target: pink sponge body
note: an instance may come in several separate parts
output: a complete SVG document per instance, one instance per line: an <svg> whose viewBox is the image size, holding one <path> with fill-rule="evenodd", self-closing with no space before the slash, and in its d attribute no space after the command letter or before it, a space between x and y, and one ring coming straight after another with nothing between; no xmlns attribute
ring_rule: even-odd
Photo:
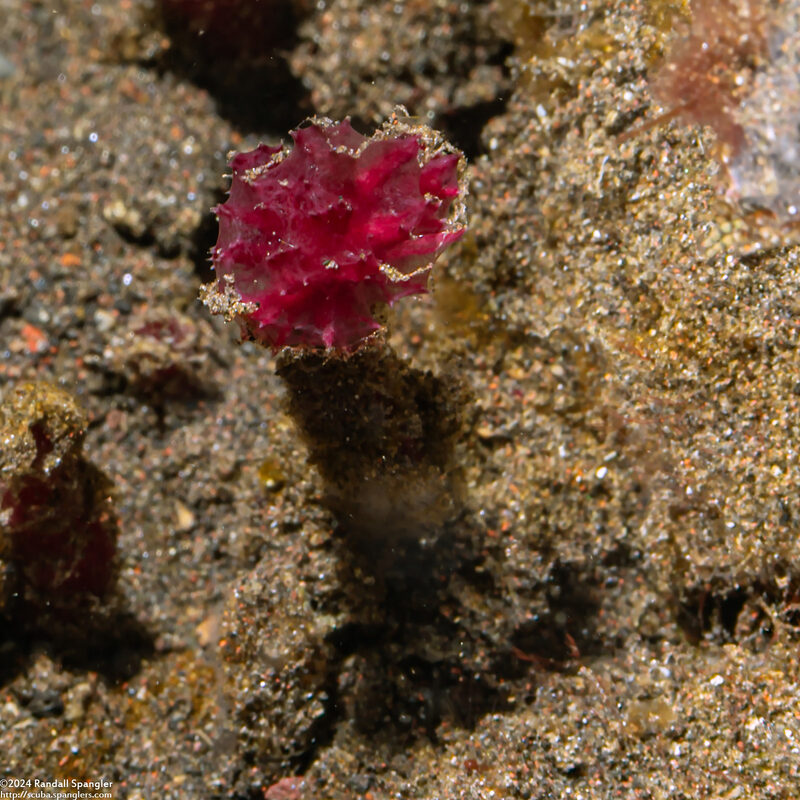
<svg viewBox="0 0 800 800"><path fill-rule="evenodd" d="M397 298L426 292L430 267L441 251L463 235L464 198L463 156L429 128L393 119L370 138L357 133L347 120L337 123L319 118L292 132L293 149L263 145L232 158L232 184L228 200L215 209L219 219L219 237L211 257L219 279L205 289L204 298L211 310L239 320L245 335L276 350L284 346L353 350L381 326L376 319L383 304L391 305Z"/></svg>

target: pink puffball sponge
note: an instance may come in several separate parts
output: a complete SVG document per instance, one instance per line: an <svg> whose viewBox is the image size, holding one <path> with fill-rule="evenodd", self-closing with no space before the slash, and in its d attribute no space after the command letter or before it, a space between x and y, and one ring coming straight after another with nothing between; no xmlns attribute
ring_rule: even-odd
<svg viewBox="0 0 800 800"><path fill-rule="evenodd" d="M353 351L379 329L382 309L399 298L426 292L431 266L443 249L460 238L465 230L465 157L431 129L394 116L369 139L355 131L348 120L337 122L316 118L291 133L294 148L264 145L232 157L232 184L228 200L215 209L219 220L219 238L211 253L217 280L203 287L202 298L211 311L239 321L244 336L277 350L283 347Z"/></svg>

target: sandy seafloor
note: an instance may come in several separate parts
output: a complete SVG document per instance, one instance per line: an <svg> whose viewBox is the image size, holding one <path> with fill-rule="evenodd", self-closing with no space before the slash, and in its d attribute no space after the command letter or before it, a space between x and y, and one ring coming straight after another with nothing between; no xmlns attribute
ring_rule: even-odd
<svg viewBox="0 0 800 800"><path fill-rule="evenodd" d="M726 798L800 797L800 567L800 358L800 250L781 241L762 244L728 201L711 131L675 121L620 140L620 133L658 113L646 81L687 9L678 3L605 2L565 3L336 0L291 8L296 25L273 9L267 53L227 44L224 29L196 37L162 29L135 0L0 0L0 387L6 402L24 381L47 381L72 393L88 419L83 455L107 476L118 529L114 582L101 600L43 597L14 583L27 567L8 555L0 633L0 776L28 780L108 780L114 798L442 798ZM196 301L216 232L210 207L224 197L227 152L277 140L310 114L350 115L365 132L398 104L444 130L470 156L470 232L435 268L433 294L396 305L391 321L395 391L428 386L434 398L396 423L417 429L421 463L388 476L354 445L317 450L296 424L272 354L247 343ZM352 411L391 431L396 403L349 393L334 369L303 396ZM332 501L330 452L344 468ZM166 319L180 325L181 337L143 334L164 329Z"/></svg>

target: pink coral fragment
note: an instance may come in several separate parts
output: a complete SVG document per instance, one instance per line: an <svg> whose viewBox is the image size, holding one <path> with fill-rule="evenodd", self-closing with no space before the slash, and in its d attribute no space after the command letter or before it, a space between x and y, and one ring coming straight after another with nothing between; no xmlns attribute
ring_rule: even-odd
<svg viewBox="0 0 800 800"><path fill-rule="evenodd" d="M352 350L381 327L376 318L380 308L404 296L426 292L430 267L443 249L463 236L464 203L463 156L431 129L392 119L369 139L355 131L348 120L339 123L319 118L292 132L293 149L261 145L251 152L236 154L231 163L233 178L228 201L216 209L221 230L211 258L219 280L204 288L204 298L211 310L239 320L246 335L274 349L286 346Z"/></svg>

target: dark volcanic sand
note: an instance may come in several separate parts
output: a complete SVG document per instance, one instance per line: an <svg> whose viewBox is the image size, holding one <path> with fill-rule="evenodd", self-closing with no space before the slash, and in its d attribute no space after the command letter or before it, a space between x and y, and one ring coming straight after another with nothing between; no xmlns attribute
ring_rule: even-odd
<svg viewBox="0 0 800 800"><path fill-rule="evenodd" d="M745 219L724 202L713 132L673 121L622 141L619 134L656 115L647 80L685 9L679 3L377 2L350 0L276 6L268 51L226 45L225 32L163 32L152 9L131 0L0 1L0 387L6 404L23 381L48 381L72 393L89 419L82 457L106 474L119 524L114 586L102 600L43 597L19 586L25 571L2 544L0 775L24 780L108 779L114 798L649 798L794 798L800 784L799 550L800 284L797 247L759 240ZM401 303L391 315L391 354L365 380L294 366L238 339L196 301L216 227L209 209L224 196L227 152L278 140L310 113L349 115L366 131L400 102L466 149L471 162L471 232L436 266L432 296ZM400 435L409 448L384 464L378 445ZM352 446L325 435L348 423L355 420Z"/></svg>

